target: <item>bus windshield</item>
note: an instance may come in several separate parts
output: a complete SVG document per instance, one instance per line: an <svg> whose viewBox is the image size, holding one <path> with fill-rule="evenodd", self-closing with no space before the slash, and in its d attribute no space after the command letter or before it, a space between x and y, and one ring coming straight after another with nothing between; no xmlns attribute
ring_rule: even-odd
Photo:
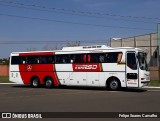
<svg viewBox="0 0 160 121"><path fill-rule="evenodd" d="M148 70L148 68L146 60L146 54L141 52L139 52L138 55L139 66L141 70Z"/></svg>

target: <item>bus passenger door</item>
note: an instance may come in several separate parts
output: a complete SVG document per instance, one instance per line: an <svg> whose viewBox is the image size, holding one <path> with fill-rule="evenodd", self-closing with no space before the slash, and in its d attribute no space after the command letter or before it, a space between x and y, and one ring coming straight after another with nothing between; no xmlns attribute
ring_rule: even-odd
<svg viewBox="0 0 160 121"><path fill-rule="evenodd" d="M138 83L139 85L138 80L139 82L138 77L138 66L136 57L136 53L132 51L133 52L127 52L126 63L126 81L127 87L138 87L139 86Z"/></svg>

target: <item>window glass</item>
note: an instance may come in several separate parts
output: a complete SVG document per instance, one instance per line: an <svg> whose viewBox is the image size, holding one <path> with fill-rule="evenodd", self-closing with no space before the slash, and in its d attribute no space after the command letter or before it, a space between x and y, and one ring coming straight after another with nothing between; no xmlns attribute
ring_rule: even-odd
<svg viewBox="0 0 160 121"><path fill-rule="evenodd" d="M137 65L136 60L135 53L127 53L127 66L133 70L136 70L137 69Z"/></svg>
<svg viewBox="0 0 160 121"><path fill-rule="evenodd" d="M12 56L11 59L11 64L25 64L26 62L26 58L23 56Z"/></svg>
<svg viewBox="0 0 160 121"><path fill-rule="evenodd" d="M56 55L56 63L70 63L70 56L66 54L67 55L63 54L65 55Z"/></svg>
<svg viewBox="0 0 160 121"><path fill-rule="evenodd" d="M141 70L148 70L148 68L146 60L146 54L141 52L139 52L138 55L139 66Z"/></svg>
<svg viewBox="0 0 160 121"><path fill-rule="evenodd" d="M104 54L102 53L92 53L91 56L90 62L93 63L103 63L104 61Z"/></svg>
<svg viewBox="0 0 160 121"><path fill-rule="evenodd" d="M120 52L111 52L109 53L96 53L80 54L70 54L56 55L56 63L116 63L120 61L122 57L122 53Z"/></svg>
<svg viewBox="0 0 160 121"><path fill-rule="evenodd" d="M115 63L120 62L120 61L122 57L122 53L120 52L111 52L109 53L92 53L91 56L90 62L93 63Z"/></svg>
<svg viewBox="0 0 160 121"><path fill-rule="evenodd" d="M66 54L62 55L56 55L56 63L85 63L88 61L86 60L90 58L87 58L87 54Z"/></svg>
<svg viewBox="0 0 160 121"><path fill-rule="evenodd" d="M28 56L26 57L27 59L27 64L39 64L40 63L40 59L39 56Z"/></svg>
<svg viewBox="0 0 160 121"><path fill-rule="evenodd" d="M55 60L54 55L47 55L45 56L40 56L40 63L43 64L53 64Z"/></svg>
<svg viewBox="0 0 160 121"><path fill-rule="evenodd" d="M109 63L117 63L117 61L118 53L114 52L116 53L112 52L114 53L106 53L106 62Z"/></svg>
<svg viewBox="0 0 160 121"><path fill-rule="evenodd" d="M72 55L73 57L73 63L86 63L87 61L87 55L85 54L76 54Z"/></svg>

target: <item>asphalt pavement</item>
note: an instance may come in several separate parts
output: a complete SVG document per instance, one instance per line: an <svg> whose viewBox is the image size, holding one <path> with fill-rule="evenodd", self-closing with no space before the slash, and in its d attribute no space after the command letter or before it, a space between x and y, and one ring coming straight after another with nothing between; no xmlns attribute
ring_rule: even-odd
<svg viewBox="0 0 160 121"><path fill-rule="evenodd" d="M7 85L0 85L0 112L160 112L160 90L159 88L155 88L129 89L123 89L119 91L110 91L103 88L83 87L57 87L50 89L42 88L44 87L38 88L33 88L29 86L9 84Z"/></svg>

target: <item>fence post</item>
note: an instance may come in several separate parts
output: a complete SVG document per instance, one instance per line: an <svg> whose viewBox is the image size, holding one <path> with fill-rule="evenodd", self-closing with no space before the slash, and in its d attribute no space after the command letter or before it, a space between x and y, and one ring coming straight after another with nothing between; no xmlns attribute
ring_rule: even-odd
<svg viewBox="0 0 160 121"><path fill-rule="evenodd" d="M160 82L160 60L159 53L160 55L159 50L159 45L158 48L158 53L157 51L158 55L157 53L158 57L158 68L159 66L158 70L159 74L158 72L159 76L159 84Z"/></svg>

